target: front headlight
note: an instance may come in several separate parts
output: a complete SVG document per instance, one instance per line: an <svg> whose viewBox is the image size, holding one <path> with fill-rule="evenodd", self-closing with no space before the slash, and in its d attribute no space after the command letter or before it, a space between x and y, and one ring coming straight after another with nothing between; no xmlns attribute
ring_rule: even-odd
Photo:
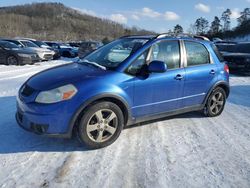
<svg viewBox="0 0 250 188"><path fill-rule="evenodd" d="M40 92L36 98L36 100L34 100L38 103L43 103L47 104L54 103L62 101L71 99L77 92L77 89L71 84L67 84L69 85L62 86L51 90L45 91Z"/></svg>
<svg viewBox="0 0 250 188"><path fill-rule="evenodd" d="M19 54L18 52L18 56L21 57L27 58L31 58L31 55L27 54Z"/></svg>

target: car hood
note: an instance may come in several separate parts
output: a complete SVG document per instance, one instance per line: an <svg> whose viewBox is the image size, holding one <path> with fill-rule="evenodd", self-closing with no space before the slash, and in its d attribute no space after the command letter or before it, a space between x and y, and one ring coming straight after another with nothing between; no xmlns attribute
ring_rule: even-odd
<svg viewBox="0 0 250 188"><path fill-rule="evenodd" d="M35 51L35 52L48 53L52 53L52 51L44 48L30 47L28 48Z"/></svg>
<svg viewBox="0 0 250 188"><path fill-rule="evenodd" d="M63 65L49 69L46 70L32 76L27 82L28 85L33 88L41 91L48 90L68 84L73 84L79 81L83 81L87 79L92 79L100 77L100 78L104 76L108 71L93 67L92 65L86 65L78 63L68 63L70 64Z"/></svg>

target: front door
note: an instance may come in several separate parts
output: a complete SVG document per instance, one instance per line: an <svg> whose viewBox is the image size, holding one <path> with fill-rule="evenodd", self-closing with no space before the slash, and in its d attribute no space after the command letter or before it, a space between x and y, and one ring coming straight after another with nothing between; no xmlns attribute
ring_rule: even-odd
<svg viewBox="0 0 250 188"><path fill-rule="evenodd" d="M162 61L166 63L167 67L167 71L163 73L149 73L148 76L139 76L135 77L134 84L134 104L132 110L133 115L136 117L151 115L162 113L175 110L180 108L181 103L182 91L184 82L183 80L185 72L183 68L181 68L180 47L178 40L174 41L164 40L154 44L149 51L147 58L149 62L156 60Z"/></svg>

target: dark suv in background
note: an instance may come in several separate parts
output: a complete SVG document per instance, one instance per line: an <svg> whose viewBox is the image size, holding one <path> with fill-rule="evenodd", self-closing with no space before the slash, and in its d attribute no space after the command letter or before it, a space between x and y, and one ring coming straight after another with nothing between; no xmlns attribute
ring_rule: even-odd
<svg viewBox="0 0 250 188"><path fill-rule="evenodd" d="M51 47L56 50L59 50L59 52L62 57L73 58L78 56L78 50L76 48L72 47L69 45L63 43L57 42L44 41L45 43Z"/></svg>
<svg viewBox="0 0 250 188"><path fill-rule="evenodd" d="M234 73L249 73L250 71L250 42L243 42L245 43L240 43L236 44L232 43L228 44L216 44L219 49L221 52L225 60L226 60L231 72Z"/></svg>
<svg viewBox="0 0 250 188"><path fill-rule="evenodd" d="M82 42L79 48L78 53L79 57L82 58L90 53L94 51L103 45L101 42L91 41L87 42Z"/></svg>

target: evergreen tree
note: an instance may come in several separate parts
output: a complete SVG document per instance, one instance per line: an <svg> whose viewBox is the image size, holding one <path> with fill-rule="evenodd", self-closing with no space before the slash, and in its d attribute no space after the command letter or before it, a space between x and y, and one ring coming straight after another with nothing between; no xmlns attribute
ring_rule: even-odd
<svg viewBox="0 0 250 188"><path fill-rule="evenodd" d="M199 34L205 34L207 30L208 26L209 28L209 23L205 18L201 17L197 19L195 23L196 33Z"/></svg>
<svg viewBox="0 0 250 188"><path fill-rule="evenodd" d="M231 10L229 9L228 9L222 13L221 19L224 23L223 31L224 30L225 31L229 31L230 29L230 24L231 22L230 17L232 14Z"/></svg>
<svg viewBox="0 0 250 188"><path fill-rule="evenodd" d="M211 26L210 30L211 34L215 34L219 32L220 30L221 24L220 23L220 19L216 16L215 15L214 20L211 24Z"/></svg>
<svg viewBox="0 0 250 188"><path fill-rule="evenodd" d="M181 25L177 24L174 28L174 34L178 35L179 34L183 33L183 27Z"/></svg>
<svg viewBox="0 0 250 188"><path fill-rule="evenodd" d="M249 20L250 20L250 8L245 8L243 12L240 13L241 15L237 20L239 24L240 25L241 25Z"/></svg>

